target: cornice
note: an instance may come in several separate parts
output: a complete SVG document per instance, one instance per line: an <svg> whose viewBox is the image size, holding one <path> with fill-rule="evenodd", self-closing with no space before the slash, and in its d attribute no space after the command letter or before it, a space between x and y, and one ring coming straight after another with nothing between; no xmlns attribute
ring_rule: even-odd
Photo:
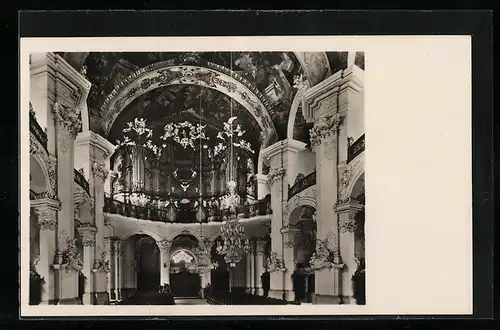
<svg viewBox="0 0 500 330"><path fill-rule="evenodd" d="M333 97L347 88L351 88L354 90L359 92L364 86L364 71L355 65L353 65L343 70L339 71L316 85L306 90L303 95L302 102L302 109L304 117L307 122L313 122L315 117L315 111L320 108L322 102ZM339 106L335 101L337 107Z"/></svg>
<svg viewBox="0 0 500 330"><path fill-rule="evenodd" d="M297 140L291 139L287 139L285 140L279 141L268 147L260 151L260 154L265 163L268 164L270 159L277 155L281 154L281 151L285 152L289 152L296 153L306 149L306 143L301 142Z"/></svg>
<svg viewBox="0 0 500 330"><path fill-rule="evenodd" d="M103 154L109 156L113 154L116 150L116 146L100 135L89 130L89 131L79 133L75 141L75 146L85 146L87 145L98 148Z"/></svg>

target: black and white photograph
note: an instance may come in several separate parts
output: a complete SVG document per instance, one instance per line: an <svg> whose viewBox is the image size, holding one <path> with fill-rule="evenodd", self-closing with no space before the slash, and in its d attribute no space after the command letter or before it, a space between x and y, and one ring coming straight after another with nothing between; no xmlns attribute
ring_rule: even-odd
<svg viewBox="0 0 500 330"><path fill-rule="evenodd" d="M29 102L21 111L29 113L29 248L29 281L29 305L292 305L366 305L372 297L366 294L366 278L370 278L370 261L365 256L365 49L347 50L340 48L336 51L315 52L299 51L149 51L29 52Z"/></svg>

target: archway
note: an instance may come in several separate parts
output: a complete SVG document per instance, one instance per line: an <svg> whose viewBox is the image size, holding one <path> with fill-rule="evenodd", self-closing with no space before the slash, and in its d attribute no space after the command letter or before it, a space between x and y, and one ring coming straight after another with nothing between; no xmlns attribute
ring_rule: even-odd
<svg viewBox="0 0 500 330"><path fill-rule="evenodd" d="M40 229L38 225L38 216L37 212L34 208L30 208L30 216L29 237L30 243L29 248L30 262L29 266L30 272L30 288L29 292L30 300L30 305L38 305L41 301L42 286L44 279L43 278L43 274L39 274L37 267L39 261L40 251ZM37 199L39 195L47 191L48 188L46 183L47 181L40 163L34 158L34 157L30 157L30 200Z"/></svg>
<svg viewBox="0 0 500 330"><path fill-rule="evenodd" d="M354 296L358 305L366 305L366 294L365 287L366 283L365 250L365 186L364 173L362 173L355 182L350 195L351 203L354 203L360 206L359 211L354 214L354 257L356 261L357 268L352 276Z"/></svg>
<svg viewBox="0 0 500 330"><path fill-rule="evenodd" d="M292 243L294 248L294 257L295 269L292 277L295 296L296 300L303 302L312 302L314 293L315 283L315 276L314 272L310 266L310 259L315 250L316 244L316 237L317 225L315 219L315 214L316 210L313 206L303 205L294 209L290 215L290 226L294 227L297 231Z"/></svg>
<svg viewBox="0 0 500 330"><path fill-rule="evenodd" d="M131 74L111 92L102 105L103 120L102 124L105 136L108 135L116 118L134 99L154 89L171 85L196 85L216 90L227 95L240 104L253 116L264 134L268 139L263 141L263 147L266 147L268 142L276 139L278 135L269 110L269 100L244 78L227 68L210 62L203 63L203 66L199 66L195 63L180 65L174 60L170 60L152 64Z"/></svg>
<svg viewBox="0 0 500 330"><path fill-rule="evenodd" d="M137 291L151 291L156 289L160 283L160 252L156 242L151 236L141 234L132 236L128 239L132 239L135 247L135 264Z"/></svg>
<svg viewBox="0 0 500 330"><path fill-rule="evenodd" d="M179 234L172 241L170 263L170 284L173 295L177 297L197 297L201 287L201 277L197 274L189 272L188 267L189 264L196 261L196 258L192 252L192 249L197 246L198 242L195 236L188 234Z"/></svg>
<svg viewBox="0 0 500 330"><path fill-rule="evenodd" d="M218 242L222 242L222 238L219 236L214 242L212 246L211 253L211 258L212 262L218 262L218 267L211 271L211 286L213 291L224 292L230 292L230 270L224 259L225 257L216 252Z"/></svg>

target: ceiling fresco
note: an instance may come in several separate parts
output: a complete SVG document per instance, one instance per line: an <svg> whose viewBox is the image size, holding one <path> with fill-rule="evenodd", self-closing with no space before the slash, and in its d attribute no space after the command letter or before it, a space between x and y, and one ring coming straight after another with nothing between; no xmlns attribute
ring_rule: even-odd
<svg viewBox="0 0 500 330"><path fill-rule="evenodd" d="M302 74L315 84L334 72L347 67L348 52L304 53L282 52L201 52L194 53L162 52L91 52L89 53L59 53L68 62L86 76L92 85L87 102L90 116L89 121L91 130L104 135L111 140L116 134L117 128L126 122L126 118L132 119L133 114L143 114L151 117L151 121L158 121L158 125L172 119L172 116L187 112L201 95L203 106L206 111L206 117L216 122L230 116L222 113L228 110L229 97L215 90L210 91L206 88L189 88L177 82L171 86L159 88L142 95L135 95L136 99L125 107L130 114L120 114L116 119L117 123L112 125L112 129L103 127L103 118L108 114L103 114L103 107L113 90L134 73L148 66L164 61L173 61L182 65L188 58L196 58L196 62L202 67L204 63L212 63L240 77L255 90L270 115L273 128L279 139L286 138L287 125L291 102L297 90L294 86L294 79ZM262 131L263 125L256 125L255 119L236 102L232 105L246 123L246 129L253 132ZM294 137L302 141L307 139L307 126L299 114L295 120ZM364 53L358 52L355 57L355 63L364 70ZM304 73L304 66L308 66L308 72ZM253 140L259 140L255 136Z"/></svg>

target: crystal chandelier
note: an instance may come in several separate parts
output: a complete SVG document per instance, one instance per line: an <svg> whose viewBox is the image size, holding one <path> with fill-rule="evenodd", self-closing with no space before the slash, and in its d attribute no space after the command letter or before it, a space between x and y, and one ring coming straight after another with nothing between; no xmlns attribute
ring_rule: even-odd
<svg viewBox="0 0 500 330"><path fill-rule="evenodd" d="M203 208L204 206L202 195L203 193L202 184L203 184L201 175L199 175L199 194L200 196L198 205L197 218L200 225L198 239L198 246L191 250L195 257L195 261L188 264L187 269L189 272L199 274L205 274L218 267L217 262L211 262L211 244L208 238L203 235L203 227L202 223L206 216ZM200 161L200 173L202 173L202 151L200 147L199 153ZM200 124L197 126L202 128L201 123L201 97L200 99ZM201 140L205 138L201 133L198 136L201 146Z"/></svg>
<svg viewBox="0 0 500 330"><path fill-rule="evenodd" d="M233 178L233 164L234 158L233 151L234 147L245 149L251 151L250 147L242 140L234 142L233 137L241 137L244 133L239 125L233 128L233 122L237 118L233 116L232 99L230 105L231 116L228 122L224 124L224 133L229 139L229 167L230 179L227 183L228 192L221 200L221 206L228 211L224 221L220 228L221 232L222 242L217 242L217 253L224 256L225 262L232 268L236 266L249 251L250 247L249 241L244 232L244 228L239 222L237 214L237 209L240 204L240 198L236 190L237 185ZM222 140L226 140L220 132L218 138ZM221 151L227 148L220 147ZM232 64L232 55L231 57L231 66Z"/></svg>
<svg viewBox="0 0 500 330"><path fill-rule="evenodd" d="M235 216L229 216L226 221L222 223L221 230L222 242L217 242L217 253L224 256L225 262L232 268L242 260L243 256L249 252L250 248L249 241L244 232L244 227L239 222L238 218Z"/></svg>

